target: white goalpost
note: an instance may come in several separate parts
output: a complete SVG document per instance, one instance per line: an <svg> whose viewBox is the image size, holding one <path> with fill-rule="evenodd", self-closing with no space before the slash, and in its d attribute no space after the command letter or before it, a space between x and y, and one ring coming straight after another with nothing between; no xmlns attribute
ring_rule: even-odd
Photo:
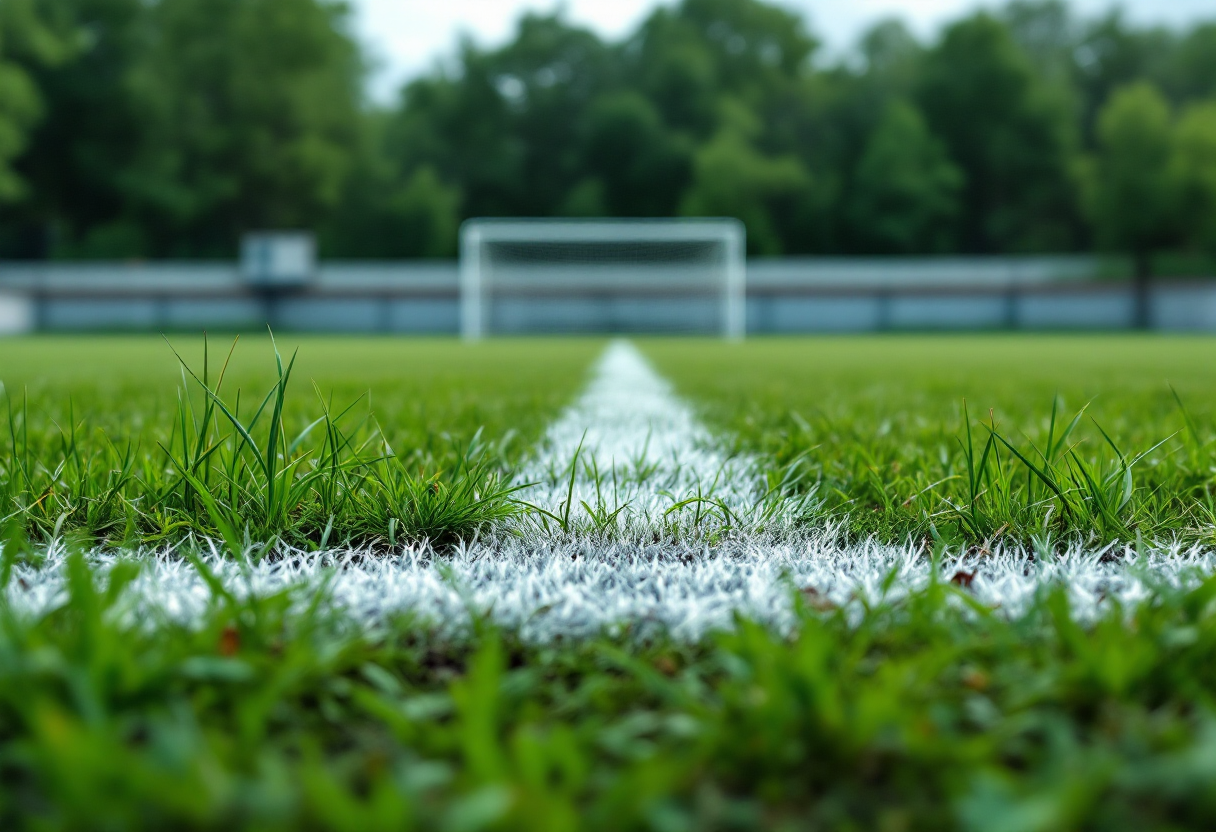
<svg viewBox="0 0 1216 832"><path fill-rule="evenodd" d="M541 332L620 331L647 332L716 332L729 339L742 339L746 328L745 292L746 286L745 230L741 222L731 219L564 220L534 219L472 219L462 225L460 255L461 333L467 341L490 335Z"/></svg>

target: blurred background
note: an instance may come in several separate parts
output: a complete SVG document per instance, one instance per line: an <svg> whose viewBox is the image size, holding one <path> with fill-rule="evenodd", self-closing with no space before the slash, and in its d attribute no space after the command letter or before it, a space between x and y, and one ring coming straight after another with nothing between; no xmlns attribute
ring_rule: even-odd
<svg viewBox="0 0 1216 832"><path fill-rule="evenodd" d="M723 0L580 2L571 7L467 0L436 4L397 0L0 0L0 329L156 329L257 326L358 331L456 332L458 228L467 217L734 217L746 224L748 255L750 332L938 328L1216 328L1216 10L1207 2L1077 3L1024 0L1004 4ZM272 292L249 282L250 231L304 232L287 255L302 273L298 285ZM582 329L629 329L628 318L583 318Z"/></svg>

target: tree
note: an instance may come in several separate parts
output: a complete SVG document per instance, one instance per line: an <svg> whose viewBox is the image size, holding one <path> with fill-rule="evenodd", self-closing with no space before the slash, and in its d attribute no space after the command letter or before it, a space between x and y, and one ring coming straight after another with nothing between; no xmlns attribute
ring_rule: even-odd
<svg viewBox="0 0 1216 832"><path fill-rule="evenodd" d="M890 87L910 82L922 57L923 47L901 19L894 18L880 21L867 30L861 38L858 47L865 64L865 74L880 78Z"/></svg>
<svg viewBox="0 0 1216 832"><path fill-rule="evenodd" d="M41 147L36 132L48 109L43 93L39 88L37 73L46 71L62 63L68 58L77 39L66 36L47 23L36 0L5 0L0 6L0 256L26 256L43 254L46 247L46 235L26 221L26 206L39 195L39 187L31 187L26 159Z"/></svg>
<svg viewBox="0 0 1216 832"><path fill-rule="evenodd" d="M614 69L610 50L592 31L569 24L558 14L545 16L524 15L515 39L489 57L487 68L498 91L504 96L508 107L511 139L517 144L519 155L513 197L514 213L526 215L551 215L583 174L579 150L582 126L586 124L595 101L612 87Z"/></svg>
<svg viewBox="0 0 1216 832"><path fill-rule="evenodd" d="M455 72L441 71L407 86L395 129L398 145L390 149L405 171L431 164L445 181L458 183L465 199L462 210L468 215L544 216L557 213L573 187L587 176L582 153L589 113L597 98L612 88L613 56L593 32L571 25L559 15L524 15L513 40L498 50L485 51L465 42Z"/></svg>
<svg viewBox="0 0 1216 832"><path fill-rule="evenodd" d="M963 175L949 159L942 144L929 131L920 113L907 102L897 101L889 106L883 119L870 138L853 175L848 211L855 237L867 251L886 253L941 252L953 249L953 223L958 213L958 196L963 184Z"/></svg>
<svg viewBox="0 0 1216 832"><path fill-rule="evenodd" d="M1080 127L1084 140L1091 145L1096 140L1098 115L1116 90L1142 79L1159 84L1169 64L1171 52L1175 44L1173 35L1163 28L1137 29L1128 25L1121 8L1115 8L1108 15L1086 25L1074 50L1074 75L1080 98Z"/></svg>
<svg viewBox="0 0 1216 832"><path fill-rule="evenodd" d="M1172 52L1166 74L1166 88L1176 101L1200 99L1216 96L1216 22L1210 22L1196 27L1183 37Z"/></svg>
<svg viewBox="0 0 1216 832"><path fill-rule="evenodd" d="M660 114L666 125L702 140L713 134L717 120L720 80L713 52L697 33L671 9L660 7L643 24L639 31L627 41L623 53L627 62L628 84L647 98Z"/></svg>
<svg viewBox="0 0 1216 832"><path fill-rule="evenodd" d="M386 150L399 170L408 171L429 164L446 180L458 184L463 194L462 212L466 215L509 216L521 213L526 147L516 134L514 108L507 94L513 87L496 76L490 57L466 41L453 70L442 69L434 74L411 81L403 90L401 105L393 116Z"/></svg>
<svg viewBox="0 0 1216 832"><path fill-rule="evenodd" d="M809 75L816 42L797 13L760 0L685 0L672 8L660 8L647 19L637 33L626 42L623 53L628 65L628 83L651 100L667 124L704 142L714 135L720 126L721 103L726 96L743 103L767 122L787 104L791 86Z"/></svg>
<svg viewBox="0 0 1216 832"><path fill-rule="evenodd" d="M391 241L392 250L384 251L383 256L428 257L447 257L456 254L459 223L460 192L443 182L433 168L424 166L413 173L405 183L390 194L386 210L382 214L387 220L377 240L367 240L352 249L367 256L376 254L373 246L379 245L383 250L386 241Z"/></svg>
<svg viewBox="0 0 1216 832"><path fill-rule="evenodd" d="M51 255L89 257L232 256L240 232L253 228L309 226L337 204L362 124L362 57L345 29L343 4L320 0L30 0L43 11L49 28L77 48L64 60L31 71L46 103L46 114L19 166L31 183L31 198L22 206L19 221L53 228Z"/></svg>
<svg viewBox="0 0 1216 832"><path fill-rule="evenodd" d="M147 7L141 0L5 0L0 6L10 14L23 5L31 18L39 21L39 38L27 41L19 59L39 91L44 111L17 166L30 187L28 198L6 215L6 224L17 236L30 242L16 244L19 253L60 254L76 245L93 228L117 221L123 213L122 180L138 153L147 121L141 118L127 83L131 69L149 42ZM45 60L48 41L56 44L54 60ZM137 254L142 252L107 251L102 254Z"/></svg>
<svg viewBox="0 0 1216 832"><path fill-rule="evenodd" d="M983 13L950 26L939 43L925 58L916 97L933 133L944 141L950 157L965 174L958 240L964 250L979 253L1010 251L1069 249L1075 245L1078 225L1070 179L1075 149L1067 99L1062 89L1043 82L1002 23Z"/></svg>
<svg viewBox="0 0 1216 832"><path fill-rule="evenodd" d="M686 216L725 216L739 218L747 227L749 251L765 255L780 254L783 246L771 220L774 203L796 197L810 186L808 174L799 161L793 156L769 157L757 150L751 141L758 131L757 119L740 104L726 104L729 110L720 133L696 153L694 165L694 181L681 204L681 213Z"/></svg>
<svg viewBox="0 0 1216 832"><path fill-rule="evenodd" d="M877 23L861 37L857 48L860 60L850 60L798 79L789 86L780 106L765 115L765 132L760 143L768 152L795 156L808 172L815 187L806 189L794 203L771 214L787 253L844 253L869 252L869 242L858 235L850 214L852 178L866 146L894 100L906 99L915 87L924 49L904 24L895 19Z"/></svg>
<svg viewBox="0 0 1216 832"><path fill-rule="evenodd" d="M392 139L388 114L370 114L361 145L352 149L353 167L339 205L319 223L318 234L322 256L367 258L446 257L456 254L461 200L460 189L446 182L434 167L425 164L410 170L401 169L399 160L388 150Z"/></svg>
<svg viewBox="0 0 1216 832"><path fill-rule="evenodd" d="M755 107L761 106L771 92L809 68L809 60L817 45L806 29L804 19L795 12L758 0L683 0L676 13L680 19L692 28L713 57L719 89Z"/></svg>
<svg viewBox="0 0 1216 832"><path fill-rule="evenodd" d="M1000 12L1000 18L1007 26L1014 41L1034 64L1037 73L1056 82L1068 82L1074 74L1078 36L1077 25L1072 16L1068 5L1062 0L1011 0Z"/></svg>
<svg viewBox="0 0 1216 832"><path fill-rule="evenodd" d="M1177 186L1171 170L1174 136L1169 105L1154 86L1145 81L1117 90L1100 114L1097 129L1098 151L1087 172L1086 207L1100 244L1108 248L1130 253L1134 259L1137 303L1137 324L1148 325L1148 293L1152 270L1152 256L1157 248L1175 239L1177 214Z"/></svg>
<svg viewBox="0 0 1216 832"><path fill-rule="evenodd" d="M1193 105L1184 112L1178 123L1173 168L1173 179L1179 189L1181 225L1187 234L1189 243L1216 256L1216 100Z"/></svg>
<svg viewBox="0 0 1216 832"><path fill-rule="evenodd" d="M41 255L54 252L64 238L73 238L79 229L113 218L119 211L116 182L140 144L141 120L136 117L124 84L125 74L139 51L140 23L147 11L140 0L5 0L0 6L4 21L6 46L16 46L14 57L37 89L43 111L16 166L18 174L29 183L27 197L4 212L6 254Z"/></svg>
<svg viewBox="0 0 1216 832"><path fill-rule="evenodd" d="M346 6L324 0L161 0L151 11L156 39L131 75L132 93L147 124L140 156L121 182L128 212L153 233L152 250L159 254L229 254L241 232L252 229L306 227L337 206L351 168L362 122L361 111L363 68L359 50L345 29Z"/></svg>
<svg viewBox="0 0 1216 832"><path fill-rule="evenodd" d="M20 65L8 59L5 39L15 40L21 36L17 26L26 22L14 15L12 8L6 6L0 18L0 202L11 202L26 194L26 184L11 165L27 146L28 132L42 113L42 103L33 81Z"/></svg>
<svg viewBox="0 0 1216 832"><path fill-rule="evenodd" d="M587 138L583 153L584 167L598 185L602 200L602 210L615 216L670 216L677 210L680 197L692 178L692 143L665 125L656 109L646 98L635 92L625 91L601 97L592 107L587 120Z"/></svg>

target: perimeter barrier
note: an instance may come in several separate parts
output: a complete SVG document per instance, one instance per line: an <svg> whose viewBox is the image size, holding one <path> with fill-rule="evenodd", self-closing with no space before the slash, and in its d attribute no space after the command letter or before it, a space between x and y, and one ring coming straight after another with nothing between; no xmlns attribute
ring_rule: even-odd
<svg viewBox="0 0 1216 832"><path fill-rule="evenodd" d="M272 291L249 285L236 262L83 263L0 261L0 332L195 331L240 331L272 326L275 330L350 333L457 334L460 328L459 273L455 261L321 261L309 282ZM1137 292L1125 278L1104 276L1102 263L1094 256L1055 257L827 258L753 259L747 264L747 334L1016 330L1123 330L1137 326ZM574 273L554 298L503 299L502 320L519 322L505 331L518 334L548 332L681 332L701 310L686 298L663 298L661 274L646 291L605 291L601 281L594 292L581 293ZM1216 331L1216 276L1154 280L1146 298L1147 323L1151 329L1167 331Z"/></svg>

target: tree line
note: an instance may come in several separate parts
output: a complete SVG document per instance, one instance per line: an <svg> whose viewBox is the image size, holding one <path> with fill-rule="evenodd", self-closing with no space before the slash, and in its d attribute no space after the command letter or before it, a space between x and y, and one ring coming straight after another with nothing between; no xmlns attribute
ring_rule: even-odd
<svg viewBox="0 0 1216 832"><path fill-rule="evenodd" d="M761 0L688 0L655 10L631 35L611 43L557 15L524 15L509 43L488 49L467 40L385 107L366 100L367 58L350 31L346 5L328 0L3 0L0 4L0 257L121 258L232 256L241 231L264 228L313 228L327 256L422 257L454 254L459 223L468 216L736 216L747 224L750 248L757 254L1017 253L1115 249L1129 252L1146 271L1158 250L1216 253L1216 21L1179 31L1134 26L1117 13L1086 20L1055 0L1022 0L953 21L925 43L895 19L877 23L846 56L830 60L801 15Z"/></svg>

